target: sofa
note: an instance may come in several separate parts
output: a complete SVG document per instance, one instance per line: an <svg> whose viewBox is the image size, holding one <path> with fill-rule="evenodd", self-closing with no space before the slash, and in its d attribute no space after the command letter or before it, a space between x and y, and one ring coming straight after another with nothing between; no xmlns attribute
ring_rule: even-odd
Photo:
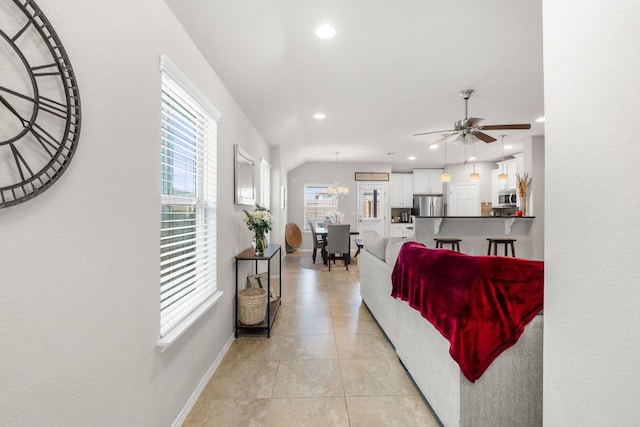
<svg viewBox="0 0 640 427"><path fill-rule="evenodd" d="M393 346L399 358L442 424L448 427L459 426L472 427L489 426L493 427L542 426L542 360L543 314L539 314L528 324L516 344L504 351L494 360L481 377L472 383L462 373L458 365L449 354L449 341L416 310L410 307L407 302L392 297L392 272L400 250L407 239L382 237L374 231L363 231L361 235L364 246L360 254L359 264L361 294L363 301L382 329Z"/></svg>

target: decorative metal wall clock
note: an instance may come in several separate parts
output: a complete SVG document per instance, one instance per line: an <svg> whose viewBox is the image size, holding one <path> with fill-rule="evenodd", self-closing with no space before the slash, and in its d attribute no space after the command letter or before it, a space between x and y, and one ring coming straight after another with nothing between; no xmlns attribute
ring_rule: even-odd
<svg viewBox="0 0 640 427"><path fill-rule="evenodd" d="M67 169L76 150L80 134L81 114L80 98L75 76L66 52L52 26L38 6L31 0L13 0L13 4L9 1L2 1L0 8L0 208L16 205L35 197L50 187Z"/></svg>

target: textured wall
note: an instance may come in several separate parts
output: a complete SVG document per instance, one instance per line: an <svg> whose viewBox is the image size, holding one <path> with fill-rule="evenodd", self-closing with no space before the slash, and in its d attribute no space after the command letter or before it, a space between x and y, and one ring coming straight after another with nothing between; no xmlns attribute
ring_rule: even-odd
<svg viewBox="0 0 640 427"><path fill-rule="evenodd" d="M577 3L565 0L544 0L544 57L546 136L546 256L544 365L544 426L636 426L640 417L638 394L640 387L640 313L638 309L640 266L640 201L638 186L639 145L640 86L637 82L640 71L640 3L625 1Z"/></svg>

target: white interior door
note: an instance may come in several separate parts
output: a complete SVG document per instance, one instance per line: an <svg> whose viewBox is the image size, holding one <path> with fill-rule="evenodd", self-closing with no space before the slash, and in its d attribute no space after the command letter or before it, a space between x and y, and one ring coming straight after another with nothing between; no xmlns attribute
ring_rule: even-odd
<svg viewBox="0 0 640 427"><path fill-rule="evenodd" d="M366 230L372 230L378 232L381 236L385 236L386 214L387 188L387 183L358 183L357 188L357 213L358 223L357 228L359 232Z"/></svg>
<svg viewBox="0 0 640 427"><path fill-rule="evenodd" d="M477 183L472 183L468 184L451 184L450 191L449 216L480 216L480 205L478 199L478 187Z"/></svg>

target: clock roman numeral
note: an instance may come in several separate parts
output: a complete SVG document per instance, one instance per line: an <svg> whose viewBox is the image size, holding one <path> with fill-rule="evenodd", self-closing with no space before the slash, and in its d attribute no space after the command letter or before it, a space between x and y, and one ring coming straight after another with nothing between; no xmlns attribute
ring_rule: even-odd
<svg viewBox="0 0 640 427"><path fill-rule="evenodd" d="M39 109L48 113L66 120L67 116L67 109L65 105L61 103L43 96L39 97Z"/></svg>
<svg viewBox="0 0 640 427"><path fill-rule="evenodd" d="M34 176L33 172L27 163L24 158L12 142L10 147L14 157L14 160L16 164L22 181L26 180L25 179L25 175L23 170L23 166L29 173L30 177Z"/></svg>
<svg viewBox="0 0 640 427"><path fill-rule="evenodd" d="M43 96L39 96L37 105L39 110L66 120L67 118L67 106L64 104L49 98ZM0 90L20 98L36 103L35 99L31 97L4 87L0 87ZM10 106L4 97L0 96L0 103L4 104L15 115L21 119L24 124L24 120L17 112L17 111Z"/></svg>
<svg viewBox="0 0 640 427"><path fill-rule="evenodd" d="M62 144L58 141L45 130L40 126L36 123L34 123L29 130L31 133L37 140L46 152L53 158L55 157L55 152L59 149ZM53 152L49 149L52 148Z"/></svg>
<svg viewBox="0 0 640 427"><path fill-rule="evenodd" d="M58 64L56 63L53 63L49 64L31 67L34 76L38 77L43 76L60 75L60 71L57 68ZM42 71L40 70L45 70L53 68L54 67L56 67L54 71Z"/></svg>

